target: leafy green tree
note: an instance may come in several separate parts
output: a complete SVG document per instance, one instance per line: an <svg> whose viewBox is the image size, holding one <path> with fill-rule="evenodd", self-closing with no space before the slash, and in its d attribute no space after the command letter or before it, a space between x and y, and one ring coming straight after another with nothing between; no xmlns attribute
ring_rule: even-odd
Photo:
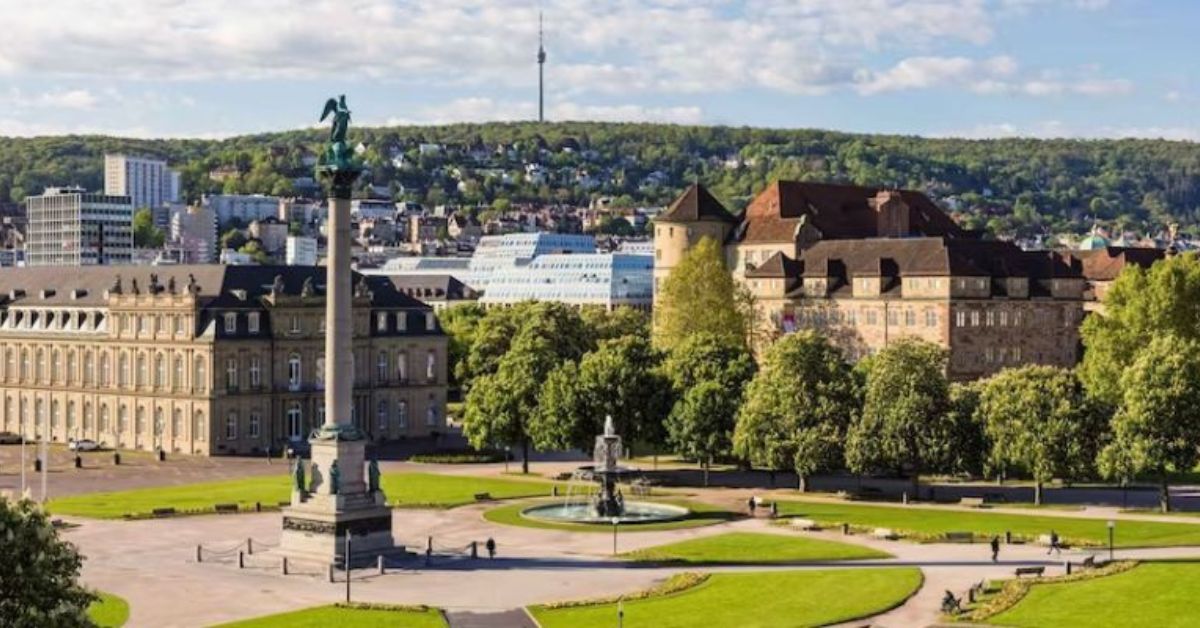
<svg viewBox="0 0 1200 628"><path fill-rule="evenodd" d="M648 313L626 306L620 306L610 311L600 307L586 307L581 310L581 315L590 335L597 342L619 338L625 336L637 336L649 338L649 317Z"/></svg>
<svg viewBox="0 0 1200 628"><path fill-rule="evenodd" d="M1121 401L1118 410L1112 421L1112 440L1103 450L1099 459L1101 470L1107 477L1124 480L1141 473L1153 473L1160 479L1160 507L1164 513L1170 510L1169 487L1169 473L1191 471L1200 460L1197 445L1200 440L1200 380L1195 375L1200 372L1200 341L1182 338L1167 333L1150 341L1124 373L1120 379Z"/></svg>
<svg viewBox="0 0 1200 628"><path fill-rule="evenodd" d="M755 464L772 469L792 468L798 475L799 491L807 490L807 480L812 474L841 468L843 444L848 426L858 407L857 389L852 371L839 352L826 338L811 331L786 335L768 349L761 368L748 385L738 418L734 439L735 452Z"/></svg>
<svg viewBox="0 0 1200 628"><path fill-rule="evenodd" d="M165 241L165 233L154 225L152 211L148 208L140 208L134 213L132 227L135 246L141 248L160 248Z"/></svg>
<svg viewBox="0 0 1200 628"><path fill-rule="evenodd" d="M1104 299L1105 310L1102 315L1088 317L1080 328L1085 350L1079 370L1080 377L1091 394L1111 408L1115 408L1123 400L1120 385L1122 374L1154 339L1164 334L1170 334L1182 340L1200 340L1200 263L1192 252L1160 260L1147 271L1133 265L1127 266L1110 288Z"/></svg>
<svg viewBox="0 0 1200 628"><path fill-rule="evenodd" d="M728 391L740 395L744 386L754 375L756 368L753 358L744 345L739 342L730 342L728 337L706 332L701 332L691 336L673 348L664 360L662 368L678 396L682 396L686 391L704 381L715 381Z"/></svg>
<svg viewBox="0 0 1200 628"><path fill-rule="evenodd" d="M950 441L945 471L949 473L979 476L983 474L991 447L982 421L977 412L981 387L976 381L968 383L950 383L949 399L946 417L946 426L950 431Z"/></svg>
<svg viewBox="0 0 1200 628"><path fill-rule="evenodd" d="M656 345L668 351L694 334L707 331L720 337L727 343L744 343L745 320L736 300L734 279L725 263L721 244L712 238L704 237L688 251L680 262L662 282L660 296L654 311L654 338Z"/></svg>
<svg viewBox="0 0 1200 628"><path fill-rule="evenodd" d="M248 255L258 264L270 264L270 257L262 247L261 243L257 240L249 240L239 248L238 252Z"/></svg>
<svg viewBox="0 0 1200 628"><path fill-rule="evenodd" d="M535 445L541 448L574 448L586 451L593 444L594 436L602 430L605 416L611 416L617 430L629 444L655 442L663 437L663 420L671 406L670 385L658 368L660 357L646 337L626 336L618 339L602 341L598 349L583 356L579 363L566 362L550 373L541 391L538 411L531 419L530 431Z"/></svg>
<svg viewBox="0 0 1200 628"><path fill-rule="evenodd" d="M239 250L247 243L247 239L243 232L235 228L225 232L220 238L221 248L226 249Z"/></svg>
<svg viewBox="0 0 1200 628"><path fill-rule="evenodd" d="M458 374L462 364L466 359L480 323L487 313L482 306L472 303L447 308L438 313L438 320L447 337L448 347L449 372L452 386L460 386Z"/></svg>
<svg viewBox="0 0 1200 628"><path fill-rule="evenodd" d="M1071 371L1049 366L1027 366L1014 369L1006 369L988 379L982 386L977 410L986 426L986 433L992 448L991 460L1007 469L1020 469L1032 476L1035 484L1034 503L1041 506L1044 484L1053 478L1080 479L1090 473L1106 429L1104 418L1087 399L1082 386Z"/></svg>
<svg viewBox="0 0 1200 628"><path fill-rule="evenodd" d="M892 344L860 364L864 378L863 408L848 430L845 455L848 468L855 473L866 473L883 469L891 469L911 473L913 497L919 496L919 474L943 468L953 441L946 420L950 391L945 376L946 351L928 342L905 338Z"/></svg>
<svg viewBox="0 0 1200 628"><path fill-rule="evenodd" d="M93 625L87 615L87 608L97 597L82 587L78 581L83 559L73 545L61 539L43 510L28 498L15 501L0 497L0 595L0 625L15 628L39 628L44 626L83 627Z"/></svg>
<svg viewBox="0 0 1200 628"><path fill-rule="evenodd" d="M679 453L700 463L703 473L703 485L708 487L710 469L714 458L728 454L732 447L732 438L736 423L739 396L731 394L716 381L706 380L687 390L675 404L666 423L670 441Z"/></svg>

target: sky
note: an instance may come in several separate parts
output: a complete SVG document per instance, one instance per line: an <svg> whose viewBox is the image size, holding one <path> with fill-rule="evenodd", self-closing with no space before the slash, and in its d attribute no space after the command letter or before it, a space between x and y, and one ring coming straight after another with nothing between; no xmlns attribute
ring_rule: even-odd
<svg viewBox="0 0 1200 628"><path fill-rule="evenodd" d="M345 92L357 125L536 119L538 14L544 14L548 120L618 120L797 128L965 137L1156 137L1200 141L1200 37L1200 2L1189 0L534 0L0 0L0 136L99 133L137 137L214 137L315 126L324 98Z"/></svg>

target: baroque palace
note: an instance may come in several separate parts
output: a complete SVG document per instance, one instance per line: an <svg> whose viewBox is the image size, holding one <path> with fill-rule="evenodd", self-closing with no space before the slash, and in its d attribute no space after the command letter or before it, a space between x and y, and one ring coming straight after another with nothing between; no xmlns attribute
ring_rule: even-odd
<svg viewBox="0 0 1200 628"><path fill-rule="evenodd" d="M1003 368L1026 364L1073 366L1080 353L1078 328L1085 312L1127 262L1147 266L1165 252L1146 249L1102 249L1098 251L1026 251L1009 242L982 239L980 234L964 230L920 192L779 180L760 193L741 214L733 215L701 185L689 187L655 222L655 288L700 238L711 237L723 243L727 264L753 295L763 341L804 328L824 332L853 359L868 355L901 337L917 337L940 345L949 351L948 376L960 380L987 376Z"/></svg>
<svg viewBox="0 0 1200 628"><path fill-rule="evenodd" d="M115 447L211 455L278 451L289 438L303 438L323 421L325 268L317 267L193 265L6 269L0 280L0 428L33 438L47 428L51 442L85 437ZM354 371L343 375L354 379L354 422L375 440L431 435L445 429L446 339L430 307L401 292L386 278L354 274Z"/></svg>

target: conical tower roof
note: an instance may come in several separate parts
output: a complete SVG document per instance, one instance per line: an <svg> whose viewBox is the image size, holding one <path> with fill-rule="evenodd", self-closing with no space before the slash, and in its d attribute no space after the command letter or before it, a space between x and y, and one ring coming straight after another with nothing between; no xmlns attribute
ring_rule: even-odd
<svg viewBox="0 0 1200 628"><path fill-rule="evenodd" d="M664 222L690 222L712 220L734 224L738 223L737 217L732 214L703 186L697 183L688 187L656 220Z"/></svg>

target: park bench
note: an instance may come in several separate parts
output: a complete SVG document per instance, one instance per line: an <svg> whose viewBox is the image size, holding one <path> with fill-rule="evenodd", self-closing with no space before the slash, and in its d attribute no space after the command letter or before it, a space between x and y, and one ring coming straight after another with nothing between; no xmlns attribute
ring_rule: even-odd
<svg viewBox="0 0 1200 628"><path fill-rule="evenodd" d="M943 598L941 608L943 614L950 615L956 615L961 614L964 610L961 603L962 602L961 598L954 596L952 592L947 590Z"/></svg>
<svg viewBox="0 0 1200 628"><path fill-rule="evenodd" d="M555 479L559 481L567 481L572 480L574 476L574 472L563 472L556 475Z"/></svg>
<svg viewBox="0 0 1200 628"><path fill-rule="evenodd" d="M1019 567L1015 569L1015 574L1018 578L1024 575L1032 575L1040 577L1044 574L1045 568L1044 566L1032 566L1030 567Z"/></svg>
<svg viewBox="0 0 1200 628"><path fill-rule="evenodd" d="M173 507L168 507L166 508L156 508L152 509L153 516L158 517L168 517L174 515L176 511Z"/></svg>
<svg viewBox="0 0 1200 628"><path fill-rule="evenodd" d="M221 504L215 504L214 507L215 512L219 514L224 514L237 513L239 510L237 503L223 503Z"/></svg>
<svg viewBox="0 0 1200 628"><path fill-rule="evenodd" d="M965 532L951 531L943 534L943 539L948 542L971 543L974 538L974 534L970 532Z"/></svg>
<svg viewBox="0 0 1200 628"><path fill-rule="evenodd" d="M1088 569L1096 567L1095 560L1095 555L1090 555L1082 561L1081 566Z"/></svg>
<svg viewBox="0 0 1200 628"><path fill-rule="evenodd" d="M960 498L959 503L963 507L982 508L985 504L985 498L980 496L965 496Z"/></svg>
<svg viewBox="0 0 1200 628"><path fill-rule="evenodd" d="M791 518L791 526L804 530L817 530L819 527L816 522L810 519L800 518Z"/></svg>
<svg viewBox="0 0 1200 628"><path fill-rule="evenodd" d="M475 501L491 501L492 497L489 492L482 492L474 494Z"/></svg>

